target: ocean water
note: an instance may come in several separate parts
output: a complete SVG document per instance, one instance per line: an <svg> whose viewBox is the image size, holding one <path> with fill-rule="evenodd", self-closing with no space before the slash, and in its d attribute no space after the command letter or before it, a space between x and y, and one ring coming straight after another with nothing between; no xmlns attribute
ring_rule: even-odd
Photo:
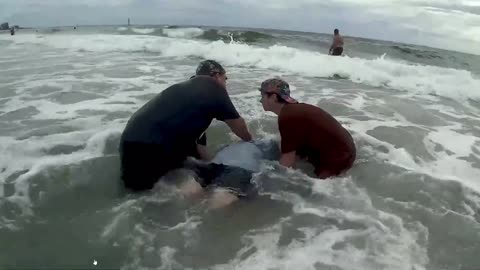
<svg viewBox="0 0 480 270"><path fill-rule="evenodd" d="M346 270L354 269L457 270L480 270L480 82L480 56L411 45L347 37L344 57L326 56L331 37L327 35L274 30L165 26L103 26L91 27L20 30L14 37L0 32L0 269L313 269ZM267 151L271 157L262 160L254 177L260 194L219 210L208 209L206 197L191 199L180 196L176 187L160 182L151 192L144 194L124 194L119 178L118 141L126 122L134 111L163 89L192 76L199 61L207 58L216 59L226 67L229 79L227 91L257 140L275 146L279 139L276 117L263 111L257 90L262 80L275 76L283 77L291 84L293 96L302 102L318 105L336 117L352 133L358 149L358 158L353 168L343 176L323 181L309 177L308 169L284 169L275 162L275 147ZM210 152L214 152L237 140L222 122L214 122L207 132ZM186 169L170 173L166 178L187 179L193 176Z"/></svg>

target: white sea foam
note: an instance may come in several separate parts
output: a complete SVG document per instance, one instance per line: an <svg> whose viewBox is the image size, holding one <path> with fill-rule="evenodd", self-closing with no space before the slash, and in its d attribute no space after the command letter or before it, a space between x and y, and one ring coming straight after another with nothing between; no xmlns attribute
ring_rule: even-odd
<svg viewBox="0 0 480 270"><path fill-rule="evenodd" d="M177 57L197 56L217 59L227 66L253 66L266 69L271 69L298 74L309 77L330 77L336 74L345 77L354 82L375 86L386 86L420 95L435 94L463 101L468 98L480 100L480 92L475 90L480 89L480 79L474 77L470 71L402 63L382 57L371 60L359 58L341 57L335 58L315 52L301 50L284 46L275 45L267 48L261 48L244 44L228 44L221 41L209 42L186 40L180 41L174 38L147 36L92 35L90 36L60 35L45 36L42 40L33 35L25 34L15 39L15 43L29 42L43 44L59 48L105 52L112 51L125 51L123 52L146 50L160 53L164 56Z"/></svg>
<svg viewBox="0 0 480 270"><path fill-rule="evenodd" d="M480 193L480 185L477 180L480 173L480 169L473 167L471 163L463 159L473 153L472 149L475 143L479 141L478 137L463 134L453 131L459 126L447 127L437 127L426 136L423 142L427 151L435 158L432 162L427 160L421 161L416 160L414 154L409 152L404 148L399 148L390 143L371 136L367 134L368 131L373 130L377 127L401 127L412 124L405 119L400 117L395 117L398 119L380 120L364 120L360 121L351 119L341 118L346 120L350 129L355 131L357 139L368 143L360 150L367 152L379 160L386 161L393 165L397 166L412 172L429 175L437 179L450 180L455 180L472 189ZM435 149L437 144L444 147L447 151L439 151ZM380 151L372 146L378 147L382 147L387 151Z"/></svg>
<svg viewBox="0 0 480 270"><path fill-rule="evenodd" d="M429 175L438 179L455 180L472 189L465 188L469 202L464 206L473 218L480 205L478 178L480 171L464 158L480 152L478 136L462 131L465 127L448 119L445 125L416 125L389 106L388 99L381 98L386 90L360 86L355 90L336 87L342 84L353 84L343 81L328 81L325 86L318 86L327 81L316 78L338 74L368 85L388 85L395 89L408 91L402 98L434 93L460 100L480 97L474 90L479 80L466 71L400 63L386 59L334 58L311 52L280 46L262 48L240 44L213 43L143 35L127 36L88 35L84 36L46 35L41 39L20 33L7 49L24 46L28 43L44 45L68 50L49 50L59 54L58 58L87 51L103 53L85 53L86 57L109 54L108 61L93 61L95 67L112 71L128 62L136 77L119 78L101 72L87 73L92 64L75 63L69 73L49 74L22 74L7 81L8 86L14 88L14 95L0 105L1 115L23 108L33 107L39 112L6 124L18 124L20 131L0 136L0 200L15 203L28 213L35 199L28 194L35 182L35 174L46 174L51 167L78 164L104 155L110 139L119 135L128 117L154 94L185 77L194 68L185 56L216 58L233 71L229 82L239 94L232 94L232 101L259 138L278 138L275 116L263 112L257 90L248 91L266 76L281 74L292 77L291 85L297 99L315 104L330 104L333 111L344 108L336 117L352 131L357 142L359 158L373 167L389 163L408 172ZM278 163L269 167L262 162L267 171L275 171L275 183L286 182L293 185L307 183L301 192L284 189L271 195L272 205L279 201L288 206L285 215L279 222L274 218L261 228L246 231L242 238L243 248L225 264L204 266L210 269L397 269L419 270L429 266L428 247L429 230L418 222L411 222L399 212L386 213L367 195L376 189L365 191L354 185L387 176L376 172L355 174L355 165L350 176L329 181L312 180L297 170L277 170ZM213 215L190 215L166 225L151 223L151 217L143 213L145 202L162 203L172 198L154 193L146 198L130 197L107 213L103 231L99 232L101 240L129 247L125 268L155 267L161 269L182 269L190 242L207 229ZM423 144L433 160L419 160L409 149L398 147L385 138L371 136L367 133L378 127L401 128L406 126L426 130L426 135L414 143ZM52 94L72 93L99 94L94 98L69 104L61 104ZM257 151L246 148L232 162L245 161L247 167L259 165L247 162L258 158L249 156ZM9 186L2 186L5 177L22 170L30 170L16 179L14 194ZM58 145L79 147L73 153L47 154L45 150ZM37 129L47 129L67 126L66 132L35 135ZM233 211L232 218L247 214L241 207L263 205L254 200ZM461 116L454 109L447 114L460 122L464 118L474 122L476 115ZM0 218L0 227L14 230L18 224L13 220ZM54 120L44 127L30 127L29 121ZM88 87L88 83L107 83L98 93ZM124 112L113 120L102 120L106 115ZM174 241L167 243L161 233L169 233ZM159 52L145 57L137 51ZM223 150L229 159L233 146ZM431 96L432 108L440 98ZM293 236L293 241L285 244L285 239ZM252 212L258 218L265 212ZM15 67L0 72L16 71ZM366 116L358 121L353 116ZM414 100L422 105L423 98ZM14 58L9 64L17 64ZM54 90L44 92L47 87Z"/></svg>
<svg viewBox="0 0 480 270"><path fill-rule="evenodd" d="M363 269L423 269L428 262L427 250L416 242L425 236L425 228L419 224L414 230L406 229L402 219L394 215L380 211L374 208L367 194L353 185L350 178L339 183L327 182L317 182L313 189L314 193L318 192L331 199L335 203L342 199L341 208L312 204L298 196L292 200L287 196L282 196L282 200L286 200L293 204L294 214L269 228L252 232L244 238L244 243L251 243L237 253L237 258L224 265L219 265L214 269ZM304 225L297 230L305 236L285 246L278 245L283 235L288 233L284 231L301 216L309 216L318 218L318 224ZM358 224L353 228L341 228L334 224L330 225L323 223L330 219L335 220L340 224L349 223Z"/></svg>
<svg viewBox="0 0 480 270"><path fill-rule="evenodd" d="M155 30L154 28L132 28L132 31L139 34L150 34L156 31Z"/></svg>
<svg viewBox="0 0 480 270"><path fill-rule="evenodd" d="M174 38L192 38L200 36L204 33L204 30L203 30L199 28L176 28L172 29L164 28L162 31L166 36Z"/></svg>

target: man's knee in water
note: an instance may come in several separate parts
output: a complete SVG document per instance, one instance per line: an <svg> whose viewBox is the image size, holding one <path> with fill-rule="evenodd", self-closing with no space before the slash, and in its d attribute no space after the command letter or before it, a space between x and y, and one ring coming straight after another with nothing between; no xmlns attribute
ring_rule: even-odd
<svg viewBox="0 0 480 270"><path fill-rule="evenodd" d="M202 194L203 194L204 190L202 187L195 179L191 178L181 184L179 189L180 189L181 196L182 195L188 197L196 197Z"/></svg>
<svg viewBox="0 0 480 270"><path fill-rule="evenodd" d="M225 207L232 204L233 203L239 199L236 195L232 193L227 190L221 188L217 188L213 193L210 199L209 200L209 208L213 209L217 209Z"/></svg>
<svg viewBox="0 0 480 270"><path fill-rule="evenodd" d="M208 207L211 209L217 209L225 207L229 205L238 200L237 196L227 189L223 188L217 188L214 188L209 196L208 203ZM181 195L190 199L194 199L200 197L205 194L205 190L202 186L196 179L192 177L180 184L179 191Z"/></svg>

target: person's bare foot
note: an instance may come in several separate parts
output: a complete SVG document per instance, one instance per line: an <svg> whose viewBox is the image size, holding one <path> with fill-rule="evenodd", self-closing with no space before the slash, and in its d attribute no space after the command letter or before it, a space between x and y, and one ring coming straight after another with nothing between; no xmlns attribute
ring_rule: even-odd
<svg viewBox="0 0 480 270"><path fill-rule="evenodd" d="M222 208L227 206L238 200L237 196L227 191L221 190L217 190L213 192L212 196L209 200L209 208L214 209Z"/></svg>

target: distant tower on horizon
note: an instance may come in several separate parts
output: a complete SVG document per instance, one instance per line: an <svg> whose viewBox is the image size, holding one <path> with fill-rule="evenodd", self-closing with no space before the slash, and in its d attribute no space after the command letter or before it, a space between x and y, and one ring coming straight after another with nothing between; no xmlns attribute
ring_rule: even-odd
<svg viewBox="0 0 480 270"><path fill-rule="evenodd" d="M130 26L130 18L128 18L128 26Z"/></svg>

